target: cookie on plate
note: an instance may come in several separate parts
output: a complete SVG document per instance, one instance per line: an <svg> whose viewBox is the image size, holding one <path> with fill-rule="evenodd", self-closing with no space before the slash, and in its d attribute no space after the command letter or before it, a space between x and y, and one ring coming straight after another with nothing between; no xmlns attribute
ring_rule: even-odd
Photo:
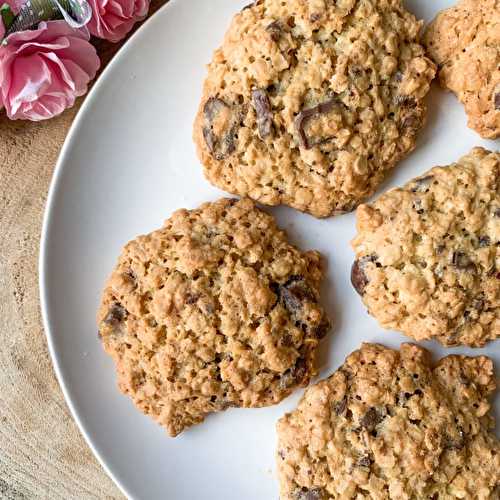
<svg viewBox="0 0 500 500"><path fill-rule="evenodd" d="M314 251L302 252L290 244L271 216L255 208L251 200L222 200L206 204L195 210L178 210L161 229L137 238L126 245L106 286L98 315L99 333L106 351L115 360L120 390L131 397L136 406L166 428L170 435L175 436L187 427L202 421L207 414L231 407L259 407L278 403L296 388L307 385L314 372L315 347L329 329L329 321L318 302L320 283L324 274L319 253Z"/></svg>
<svg viewBox="0 0 500 500"><path fill-rule="evenodd" d="M498 499L500 494L500 443L493 432L494 424L489 400L496 388L492 361L486 357L447 356L434 365L428 351L413 344L402 344L400 351L373 344L363 344L361 349L351 354L340 369L328 378L307 389L296 410L284 416L278 423L277 462L281 488L281 500L385 499Z"/></svg>
<svg viewBox="0 0 500 500"><path fill-rule="evenodd" d="M476 148L456 163L446 167L436 167L401 188L390 190L371 204L361 205L357 211L357 235L351 243L357 255L351 273L352 282L371 314L386 328L398 330L417 340L435 338L445 346L464 345L477 347L500 337L500 153Z"/></svg>
<svg viewBox="0 0 500 500"><path fill-rule="evenodd" d="M302 0L257 0L234 17L221 46L214 54L203 89L203 94L194 126L194 140L208 180L228 192L247 196L269 205L285 204L320 217L351 211L363 199L373 193L389 169L414 148L417 134L424 122L426 110L423 99L435 74L435 65L425 55L418 38L422 23L405 10L400 0L354 0L306 2Z"/></svg>
<svg viewBox="0 0 500 500"><path fill-rule="evenodd" d="M439 76L442 87L453 91L464 105L468 118L468 126L478 132L482 137L492 139L500 137L500 3L496 0L463 0L454 7L442 11L431 24L425 33L425 43L430 55L439 66Z"/></svg>

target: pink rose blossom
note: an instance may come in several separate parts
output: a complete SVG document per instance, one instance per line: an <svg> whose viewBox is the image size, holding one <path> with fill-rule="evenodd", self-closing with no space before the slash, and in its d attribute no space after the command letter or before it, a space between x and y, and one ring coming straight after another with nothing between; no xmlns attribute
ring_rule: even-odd
<svg viewBox="0 0 500 500"><path fill-rule="evenodd" d="M26 119L37 121L53 117L74 104L75 98L86 93L88 84L95 76L100 63L94 47L89 42L89 34L86 28L76 30L68 26L65 21L40 22L38 29L12 33L7 38L6 45L0 47L0 100L5 107L8 117L12 119Z"/></svg>
<svg viewBox="0 0 500 500"><path fill-rule="evenodd" d="M17 15L22 6L25 2L27 0L0 0L0 6L1 6L6 3L8 5L9 5L14 15ZM0 39L1 41L4 37L5 33L5 27L1 18L0 16Z"/></svg>
<svg viewBox="0 0 500 500"><path fill-rule="evenodd" d="M92 10L92 17L88 24L88 27L91 34L97 37L106 39L112 42L117 42L125 37L125 36L132 28L135 23L145 18L149 9L150 0L88 0Z"/></svg>

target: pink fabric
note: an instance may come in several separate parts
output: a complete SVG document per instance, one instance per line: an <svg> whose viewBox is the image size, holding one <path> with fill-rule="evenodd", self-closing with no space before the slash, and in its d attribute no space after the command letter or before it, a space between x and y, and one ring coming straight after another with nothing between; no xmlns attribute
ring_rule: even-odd
<svg viewBox="0 0 500 500"><path fill-rule="evenodd" d="M36 121L51 118L74 104L76 97L86 94L89 83L95 76L100 64L95 48L89 42L90 35L86 28L76 30L70 27L63 21L40 22L38 29L14 33L8 36L6 45L0 47L0 106L3 102L8 117L12 119L25 119Z"/></svg>
<svg viewBox="0 0 500 500"><path fill-rule="evenodd" d="M106 39L112 42L117 42L124 38L126 34L130 31L135 23L145 18L149 9L150 0L88 0L92 10L92 17L88 25L89 30L91 34L97 37Z"/></svg>

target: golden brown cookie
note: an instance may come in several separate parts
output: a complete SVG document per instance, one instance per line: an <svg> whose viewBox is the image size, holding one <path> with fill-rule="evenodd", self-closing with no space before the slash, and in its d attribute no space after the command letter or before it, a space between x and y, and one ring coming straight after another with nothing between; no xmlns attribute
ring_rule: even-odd
<svg viewBox="0 0 500 500"><path fill-rule="evenodd" d="M417 134L424 122L425 110L423 99L435 74L435 66L424 54L424 49L419 43L419 33L422 23L405 10L400 0L320 0L306 2L302 0L257 0L235 16L219 49L215 51L203 89L203 95L194 126L194 140L208 180L225 191L250 197L268 205L285 204L320 217L350 211L363 199L372 194L391 168L414 148Z"/></svg>
<svg viewBox="0 0 500 500"><path fill-rule="evenodd" d="M318 302L320 283L324 275L318 251L302 252L288 243L285 233L278 228L271 216L255 208L252 201L223 199L213 203L206 203L196 210L178 210L161 229L137 238L126 245L105 288L98 316L99 330L105 350L115 360L120 390L131 397L136 406L166 428L170 435L175 436L187 427L201 422L207 414L231 407L260 407L278 403L296 388L306 386L314 372L315 347L329 329L329 321Z"/></svg>
<svg viewBox="0 0 500 500"><path fill-rule="evenodd" d="M401 188L390 190L372 204L360 206L357 211L357 224L358 234L352 242L357 257L352 269L352 282L371 314L386 328L398 330L417 340L435 338L444 345L458 345L481 346L500 337L500 154L476 148L456 163L447 167L436 167Z"/></svg>
<svg viewBox="0 0 500 500"><path fill-rule="evenodd" d="M468 126L478 132L482 137L492 139L500 137L500 2L496 0L462 0L454 7L442 11L429 26L425 35L425 43L429 53L438 65L441 85L455 93L464 106L468 117Z"/></svg>
<svg viewBox="0 0 500 500"><path fill-rule="evenodd" d="M330 377L307 389L296 410L284 416L278 423L277 462L281 488L280 500L328 500L332 499L421 500L482 499L498 500L500 496L500 443L493 432L494 424L490 399L496 388L492 361L486 357L447 356L434 365L427 350L412 344L402 344L400 352L374 344L363 344L361 349L351 354L340 369Z"/></svg>

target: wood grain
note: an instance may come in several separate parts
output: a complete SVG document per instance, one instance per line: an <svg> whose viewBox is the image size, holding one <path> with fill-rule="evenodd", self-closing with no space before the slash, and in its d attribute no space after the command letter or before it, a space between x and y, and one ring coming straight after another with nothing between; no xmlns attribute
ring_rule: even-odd
<svg viewBox="0 0 500 500"><path fill-rule="evenodd" d="M84 441L72 419L54 375L41 322L38 289L37 267L42 217L48 188L56 159L70 125L81 103L81 98L75 106L58 117L44 122L9 121L4 114L0 114L0 397L0 499L12 500L48 499L52 500L121 499L121 494L99 465ZM120 47L100 40L96 44L104 67ZM151 5L150 16L165 2L154 0Z"/></svg>

